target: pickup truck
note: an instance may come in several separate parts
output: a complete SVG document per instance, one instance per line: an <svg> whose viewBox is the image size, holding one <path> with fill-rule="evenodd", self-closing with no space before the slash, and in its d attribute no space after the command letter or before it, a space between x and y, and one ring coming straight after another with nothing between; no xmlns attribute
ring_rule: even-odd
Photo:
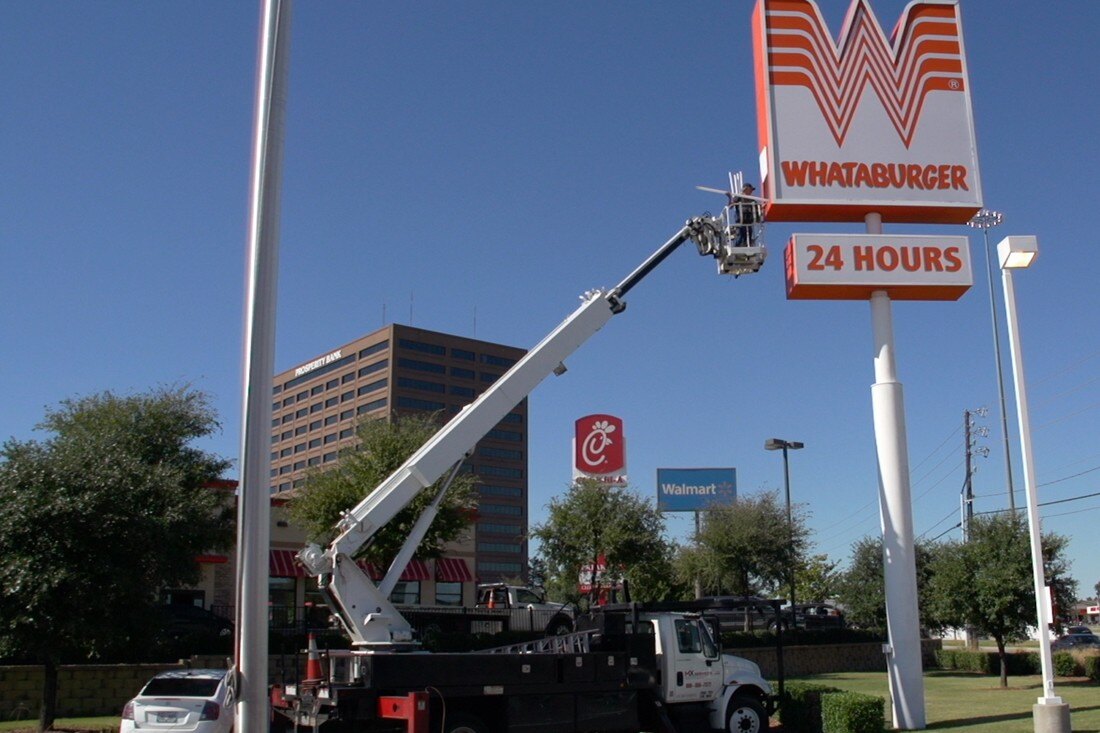
<svg viewBox="0 0 1100 733"><path fill-rule="evenodd" d="M479 584L476 607L481 612L494 612L499 614L509 630L539 631L551 636L566 634L573 631L575 614L572 608L564 604L547 601L543 592L532 588L501 583Z"/></svg>

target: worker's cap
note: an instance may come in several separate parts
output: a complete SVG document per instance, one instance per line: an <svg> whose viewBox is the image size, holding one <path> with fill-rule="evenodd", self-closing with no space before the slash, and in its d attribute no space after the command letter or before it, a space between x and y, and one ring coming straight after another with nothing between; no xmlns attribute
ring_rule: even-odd
<svg viewBox="0 0 1100 733"><path fill-rule="evenodd" d="M750 183L746 183L743 185L743 189L755 190L755 186Z"/></svg>

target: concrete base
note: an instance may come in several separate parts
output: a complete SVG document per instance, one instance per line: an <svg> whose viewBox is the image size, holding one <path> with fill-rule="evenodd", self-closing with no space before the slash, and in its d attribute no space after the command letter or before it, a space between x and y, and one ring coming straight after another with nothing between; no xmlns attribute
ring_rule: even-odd
<svg viewBox="0 0 1100 733"><path fill-rule="evenodd" d="M1033 704L1034 733L1071 733L1070 710L1069 705L1065 703L1058 704Z"/></svg>

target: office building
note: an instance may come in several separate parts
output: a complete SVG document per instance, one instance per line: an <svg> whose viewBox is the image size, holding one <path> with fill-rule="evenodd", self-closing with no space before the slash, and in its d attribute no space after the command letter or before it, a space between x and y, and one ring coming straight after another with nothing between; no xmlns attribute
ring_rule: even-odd
<svg viewBox="0 0 1100 733"><path fill-rule="evenodd" d="M401 325L393 324L325 353L275 376L271 447L271 488L276 497L302 485L307 470L335 463L341 449L354 444L358 420L421 412L440 413L445 420L474 400L526 352L522 349ZM473 536L474 575L483 583L527 574L527 402L525 398L479 443L464 467L478 478L479 505Z"/></svg>

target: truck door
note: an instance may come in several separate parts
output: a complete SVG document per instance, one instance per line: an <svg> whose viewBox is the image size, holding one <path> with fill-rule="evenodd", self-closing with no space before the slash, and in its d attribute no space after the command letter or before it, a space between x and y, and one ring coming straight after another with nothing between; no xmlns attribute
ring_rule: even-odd
<svg viewBox="0 0 1100 733"><path fill-rule="evenodd" d="M719 660L719 651L703 618L673 618L673 630L675 638L665 651L666 673L664 677L665 699L668 703L707 701L714 699L720 694L722 687L722 666Z"/></svg>

